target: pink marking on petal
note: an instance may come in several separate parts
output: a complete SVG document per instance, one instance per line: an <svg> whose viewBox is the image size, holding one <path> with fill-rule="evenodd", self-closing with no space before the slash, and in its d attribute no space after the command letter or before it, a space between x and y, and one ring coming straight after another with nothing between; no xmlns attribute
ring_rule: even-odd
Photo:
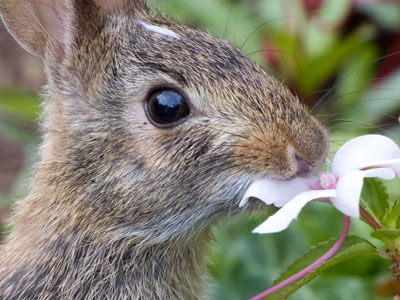
<svg viewBox="0 0 400 300"><path fill-rule="evenodd" d="M329 259L339 250L346 238L348 234L350 226L350 217L343 215L343 227L340 235L333 247L329 250L321 257L313 263L307 267L295 274L283 281L252 298L249 300L259 300L265 297L287 285L293 282L309 273L318 267L323 263Z"/></svg>
<svg viewBox="0 0 400 300"><path fill-rule="evenodd" d="M324 189L335 189L338 181L336 177L333 173L327 172L322 172L319 174L320 184L323 190Z"/></svg>
<svg viewBox="0 0 400 300"><path fill-rule="evenodd" d="M315 182L307 184L309 190L321 190L323 189L320 182L319 177L318 180Z"/></svg>

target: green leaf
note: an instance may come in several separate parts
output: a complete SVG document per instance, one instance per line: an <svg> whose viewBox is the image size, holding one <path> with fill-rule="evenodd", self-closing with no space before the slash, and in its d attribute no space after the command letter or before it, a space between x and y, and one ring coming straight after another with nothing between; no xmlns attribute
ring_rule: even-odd
<svg viewBox="0 0 400 300"><path fill-rule="evenodd" d="M264 299L285 299L318 275L329 268L341 262L345 261L362 254L377 254L374 246L366 240L356 236L348 236L341 248L333 257L305 276L293 283L273 293ZM301 257L296 260L286 271L282 273L280 277L276 280L274 284L278 283L290 277L315 261L329 250L333 246L337 239L332 239L320 243L314 246Z"/></svg>
<svg viewBox="0 0 400 300"><path fill-rule="evenodd" d="M380 240L384 242L390 251L391 250L396 250L396 246L400 243L397 241L400 237L400 229L382 229L380 230L376 230L371 233L371 236Z"/></svg>
<svg viewBox="0 0 400 300"><path fill-rule="evenodd" d="M379 224L383 225L385 217L389 211L390 205L390 198L386 188L380 179L372 178L365 178L361 198L361 202L363 206L366 210Z"/></svg>
<svg viewBox="0 0 400 300"><path fill-rule="evenodd" d="M384 219L384 223L385 227L392 228L394 229L397 228L397 223L399 219L400 215L400 201L395 201L392 205L388 212L385 216Z"/></svg>
<svg viewBox="0 0 400 300"><path fill-rule="evenodd" d="M371 233L371 236L378 239L383 241L388 240L394 240L400 237L400 230L398 229L379 229L381 230L376 230Z"/></svg>

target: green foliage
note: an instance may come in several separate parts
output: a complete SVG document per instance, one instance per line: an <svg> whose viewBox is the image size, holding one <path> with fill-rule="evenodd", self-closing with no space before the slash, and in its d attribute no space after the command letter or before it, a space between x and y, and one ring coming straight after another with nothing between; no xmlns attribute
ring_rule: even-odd
<svg viewBox="0 0 400 300"><path fill-rule="evenodd" d="M324 52L319 55L303 61L299 64L299 78L297 87L302 94L312 93L314 91L330 78L335 71L340 67L341 62L364 46L358 35L357 34L349 36L332 47L327 48Z"/></svg>
<svg viewBox="0 0 400 300"><path fill-rule="evenodd" d="M19 89L13 88L0 88L0 117L5 115L14 117L22 119L26 121L34 121L38 118L40 110L39 103L37 95L32 92L24 91Z"/></svg>
<svg viewBox="0 0 400 300"><path fill-rule="evenodd" d="M392 250L395 245L395 241L400 238L400 230L398 229L378 229L380 230L376 230L371 233L371 236L378 239L382 241L386 244L388 248Z"/></svg>
<svg viewBox="0 0 400 300"><path fill-rule="evenodd" d="M210 258L211 262L209 268L214 279L218 282L218 286L210 285L212 299L223 299L236 300L247 299L253 296L259 291L265 289L282 270L282 266L287 265L304 251L306 250L306 246L296 231L287 231L274 235L259 235L249 234L250 230L254 228L259 224L261 220L266 218L266 214L258 214L244 219L234 220L226 224L225 223L215 228L216 243L212 245ZM286 241L291 241L297 246L294 247Z"/></svg>
<svg viewBox="0 0 400 300"><path fill-rule="evenodd" d="M380 179L373 178L364 178L364 184L360 202L369 214L381 225L385 225L385 218L389 211L390 205L390 200L389 195L386 188Z"/></svg>
<svg viewBox="0 0 400 300"><path fill-rule="evenodd" d="M398 224L400 213L400 201L395 201L391 206L389 210L385 216L383 222L386 226L388 228L394 229L396 228L400 228L399 224Z"/></svg>
<svg viewBox="0 0 400 300"><path fill-rule="evenodd" d="M366 240L355 236L348 236L342 247L333 257L311 272L294 283L279 290L266 297L266 299L285 299L311 280L329 268L337 264L348 260L354 257L365 254L377 254L374 246ZM332 239L327 241L319 243L308 250L304 255L300 257L284 272L281 275L274 283L274 285L290 277L306 267L315 261L329 250L333 246L337 239Z"/></svg>
<svg viewBox="0 0 400 300"><path fill-rule="evenodd" d="M395 30L399 28L400 11L398 10L398 6L394 0L392 3L388 2L389 3L368 3L360 7L360 11L361 10L372 17L378 24L386 29L391 30Z"/></svg>

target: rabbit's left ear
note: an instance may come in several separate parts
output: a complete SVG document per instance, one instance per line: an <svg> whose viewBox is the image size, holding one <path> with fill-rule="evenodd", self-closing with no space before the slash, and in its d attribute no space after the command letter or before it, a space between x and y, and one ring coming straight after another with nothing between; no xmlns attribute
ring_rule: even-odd
<svg viewBox="0 0 400 300"><path fill-rule="evenodd" d="M27 50L33 54L43 58L50 54L60 60L64 57L72 40L76 37L80 38L85 36L96 35L103 26L106 18L111 15L123 13L128 14L133 14L139 11L147 10L145 1L141 0L0 0L0 15L10 32L19 43Z"/></svg>

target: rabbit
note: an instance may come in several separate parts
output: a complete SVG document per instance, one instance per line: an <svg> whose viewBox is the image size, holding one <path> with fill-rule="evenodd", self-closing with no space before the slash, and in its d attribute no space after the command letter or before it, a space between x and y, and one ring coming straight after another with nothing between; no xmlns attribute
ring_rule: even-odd
<svg viewBox="0 0 400 300"><path fill-rule="evenodd" d="M150 11L144 0L0 0L0 14L9 31L26 50L42 58L48 82L43 91L42 141L29 192L25 198L17 203L11 222L13 230L0 250L0 299L208 299L203 287L207 279L206 257L209 241L213 240L211 228L214 224L230 215L240 215L238 204L251 182L262 177L288 180L298 176L306 176L320 167L327 156L328 131L285 86L251 61L230 42L182 25ZM259 209L255 204L248 209Z"/></svg>

